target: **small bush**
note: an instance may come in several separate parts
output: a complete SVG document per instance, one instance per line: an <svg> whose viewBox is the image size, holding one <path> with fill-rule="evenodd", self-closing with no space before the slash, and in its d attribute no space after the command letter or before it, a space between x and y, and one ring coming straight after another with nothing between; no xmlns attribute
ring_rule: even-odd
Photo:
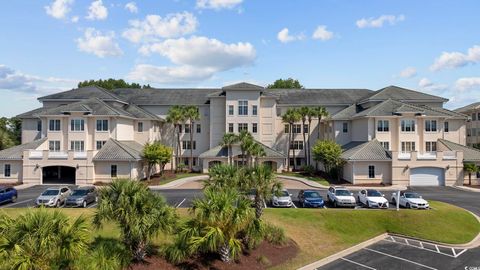
<svg viewBox="0 0 480 270"><path fill-rule="evenodd" d="M265 235L265 240L275 245L282 245L286 244L288 240L287 239L284 229L280 227L275 226L271 224L266 223L264 231Z"/></svg>
<svg viewBox="0 0 480 270"><path fill-rule="evenodd" d="M258 262L263 265L266 266L270 265L271 263L269 259L265 256L263 255L261 255L257 257L257 262Z"/></svg>
<svg viewBox="0 0 480 270"><path fill-rule="evenodd" d="M306 165L302 166L303 175L304 174L309 176L313 176L315 173L315 168L311 165Z"/></svg>

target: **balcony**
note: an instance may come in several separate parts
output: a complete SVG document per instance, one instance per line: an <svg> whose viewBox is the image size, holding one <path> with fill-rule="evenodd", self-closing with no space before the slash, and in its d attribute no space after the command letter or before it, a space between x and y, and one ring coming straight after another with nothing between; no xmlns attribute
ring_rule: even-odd
<svg viewBox="0 0 480 270"><path fill-rule="evenodd" d="M48 158L51 159L68 159L68 152L66 151L48 151Z"/></svg>
<svg viewBox="0 0 480 270"><path fill-rule="evenodd" d="M451 151L426 152L418 152L414 151L412 152L392 152L392 158L399 161L437 161L452 160L463 159L463 152Z"/></svg>
<svg viewBox="0 0 480 270"><path fill-rule="evenodd" d="M98 151L92 151L94 150L81 152L69 151L60 151L38 150L27 150L25 154L23 154L29 158L27 159L36 160L42 159L45 160L70 160L89 159L93 158L94 154Z"/></svg>

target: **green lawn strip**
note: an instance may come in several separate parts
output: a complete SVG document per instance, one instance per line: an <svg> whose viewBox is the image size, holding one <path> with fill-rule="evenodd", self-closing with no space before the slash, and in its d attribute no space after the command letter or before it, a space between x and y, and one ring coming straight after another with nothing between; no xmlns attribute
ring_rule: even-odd
<svg viewBox="0 0 480 270"><path fill-rule="evenodd" d="M280 174L276 174L280 177L283 175L288 176L290 176L302 178L309 180L314 181L322 185L326 186L330 186L330 182L324 178L320 177L312 176L306 176L302 174L293 172L284 172Z"/></svg>
<svg viewBox="0 0 480 270"><path fill-rule="evenodd" d="M273 268L276 269L294 269L323 258L376 236L386 232L394 233L429 240L454 244L466 243L474 239L480 231L480 223L468 212L460 208L442 202L429 202L433 210L408 210L404 209L400 211L386 210L359 210L337 209L265 209L264 217L267 221L284 228L288 236L298 244L300 251L296 257L286 263ZM119 232L114 224L107 223L99 230L92 229L92 237L98 236L118 238ZM64 212L73 217L83 214L90 218L93 214L95 209L60 209ZM154 240L155 244L160 245L171 241L173 236L161 234ZM16 216L28 210L7 208L0 210L12 216ZM188 217L188 209L177 209L179 215L183 221Z"/></svg>
<svg viewBox="0 0 480 270"><path fill-rule="evenodd" d="M202 173L179 173L175 175L175 177L167 179L163 179L155 181L151 181L150 184L147 180L146 182L149 186L154 185L163 185L171 182L177 180L189 177L200 176L205 174Z"/></svg>

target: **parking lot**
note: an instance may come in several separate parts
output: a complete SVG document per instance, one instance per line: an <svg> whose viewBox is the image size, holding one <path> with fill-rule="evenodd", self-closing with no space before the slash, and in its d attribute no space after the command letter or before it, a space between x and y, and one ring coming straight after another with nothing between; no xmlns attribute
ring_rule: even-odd
<svg viewBox="0 0 480 270"><path fill-rule="evenodd" d="M418 269L480 269L474 267L480 267L480 249L472 249L472 250L452 248L414 240L398 237L389 236L387 238L347 256L341 258L335 261L317 269L321 270L338 269L387 269L391 270Z"/></svg>

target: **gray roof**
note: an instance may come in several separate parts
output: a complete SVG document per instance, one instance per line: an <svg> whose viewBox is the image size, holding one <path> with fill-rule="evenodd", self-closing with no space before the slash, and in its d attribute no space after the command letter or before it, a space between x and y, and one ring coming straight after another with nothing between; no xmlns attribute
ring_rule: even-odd
<svg viewBox="0 0 480 270"><path fill-rule="evenodd" d="M463 107L458 108L454 110L454 111L462 113L468 112L472 110L474 110L480 108L480 102L477 102L470 104Z"/></svg>
<svg viewBox="0 0 480 270"><path fill-rule="evenodd" d="M354 103L358 100L370 95L373 91L366 89L265 89L264 93L268 95L275 96L277 99L278 104L299 105L311 105L315 106L326 105L347 104L349 105Z"/></svg>
<svg viewBox="0 0 480 270"><path fill-rule="evenodd" d="M121 103L116 103L110 104L98 98L92 98L60 106L43 110L35 115L63 115L64 113L79 112L87 113L91 115L112 116L121 116L134 118L147 119L161 120L160 118L153 114L135 105L128 105Z"/></svg>
<svg viewBox="0 0 480 270"><path fill-rule="evenodd" d="M93 159L93 161L138 161L142 159L143 145L142 145L135 141L118 141L114 139L109 139L98 152Z"/></svg>
<svg viewBox="0 0 480 270"><path fill-rule="evenodd" d="M361 103L371 101L380 101L385 100L392 99L409 102L424 101L445 102L449 100L441 97L428 94L392 85L381 89L375 92L371 95L358 102Z"/></svg>
<svg viewBox="0 0 480 270"><path fill-rule="evenodd" d="M235 84L222 87L222 89L227 90L261 90L265 89L265 88L261 86L248 83L244 82L240 82L240 83Z"/></svg>
<svg viewBox="0 0 480 270"><path fill-rule="evenodd" d="M228 150L227 146L223 147L219 145L210 149L199 155L200 158L219 158L228 157ZM260 145L262 145L267 157L276 158L283 158L286 156L285 155L261 143L257 141ZM241 155L241 151L239 146L235 144L232 148L232 152L233 156L236 156Z"/></svg>
<svg viewBox="0 0 480 270"><path fill-rule="evenodd" d="M391 160L391 156L390 152L385 149L378 141L375 139L367 142L354 141L342 146L344 150L342 154L342 158L348 161L361 161L365 160L380 161L387 161Z"/></svg>
<svg viewBox="0 0 480 270"><path fill-rule="evenodd" d="M471 162L479 162L480 160L480 150L470 147L458 144L447 140L441 139L437 140L451 151L459 151L463 152L464 156L464 161Z"/></svg>
<svg viewBox="0 0 480 270"><path fill-rule="evenodd" d="M378 104L357 113L352 116L353 118L357 117L374 116L391 116L400 113L410 112L411 113L419 113L426 116L435 116L440 117L453 118L466 119L466 116L462 114L442 108L430 107L422 105L418 105L408 104L400 101L389 99Z"/></svg>
<svg viewBox="0 0 480 270"><path fill-rule="evenodd" d="M79 100L93 98L98 98L104 100L120 100L120 98L112 93L112 91L107 90L103 88L96 86L88 86L86 87L78 88L45 96L38 98L39 101L46 100L56 99L65 100Z"/></svg>
<svg viewBox="0 0 480 270"><path fill-rule="evenodd" d="M23 158L23 151L26 150L34 150L36 149L43 143L48 139L46 137L44 138L27 143L19 145L0 151L0 160L22 160Z"/></svg>
<svg viewBox="0 0 480 270"><path fill-rule="evenodd" d="M332 120L350 120L358 111L358 106L357 104L353 104L342 110L338 112L331 117Z"/></svg>
<svg viewBox="0 0 480 270"><path fill-rule="evenodd" d="M209 100L208 95L221 90L219 89L158 89L154 88L144 89L139 89L124 88L112 90L113 92L127 102L139 105L199 105L208 104Z"/></svg>
<svg viewBox="0 0 480 270"><path fill-rule="evenodd" d="M41 107L18 115L15 117L20 118L37 118L39 113L45 112L46 108Z"/></svg>

